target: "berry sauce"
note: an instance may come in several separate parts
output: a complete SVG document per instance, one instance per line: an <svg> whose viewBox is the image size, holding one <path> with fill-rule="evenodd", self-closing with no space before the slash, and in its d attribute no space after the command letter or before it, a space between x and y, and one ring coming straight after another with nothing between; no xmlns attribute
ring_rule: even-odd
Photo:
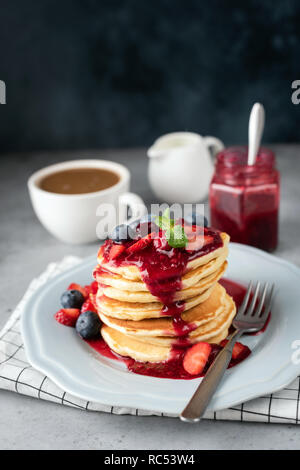
<svg viewBox="0 0 300 470"><path fill-rule="evenodd" d="M226 290L228 294L232 297L236 305L237 309L241 304L243 300L247 290L247 288L242 285L231 280L226 278L222 278L219 282ZM254 336L258 335L266 331L267 328L269 324L271 317L271 311L262 329L257 332L249 333L247 333L247 335ZM250 296L250 301L252 297L252 293ZM259 300L258 298L257 303L258 305Z"/></svg>
<svg viewBox="0 0 300 470"><path fill-rule="evenodd" d="M250 215L239 216L235 218L233 214L225 213L227 212L219 210L215 207L211 207L211 220L214 225L221 228L226 232L230 234L231 241L256 247L271 252L276 249L278 242L278 209L274 210L266 210L260 209L260 212ZM265 207L264 203L261 207Z"/></svg>
<svg viewBox="0 0 300 470"><path fill-rule="evenodd" d="M173 317L173 325L177 338L172 345L170 359L160 363L140 362L128 357L122 357L110 350L107 345L102 346L103 340L99 340L89 345L103 355L125 363L129 371L137 374L161 378L189 380L195 378L204 376L209 367L222 347L216 344L212 344L212 349L206 365L203 371L198 375L191 375L183 368L183 360L186 350L191 344L188 338L188 334L195 328L195 325L188 324L181 319L181 314L184 309L184 301L174 302L174 295L177 289L177 286L181 287L181 277L185 270L187 263L192 258L182 250L177 250L169 249L167 253L157 253L158 250L154 251L153 247L149 246L140 253L127 255L122 255L116 260L112 260L115 266L134 264L142 271L142 278L151 292L160 299L164 306L162 310L162 314ZM219 282L224 286L228 294L232 296L237 306L241 304L246 291L245 287L235 282L228 279L223 279ZM243 353L236 359L232 359L228 367L230 368L238 364L248 357L251 352L249 348L245 347ZM104 252L109 260L109 250L112 243L107 242ZM179 263L175 262L173 257L179 252ZM169 281L170 271L174 277ZM160 255L167 258L160 261ZM165 294L167 286L172 286ZM164 268L164 262L166 262L166 267ZM166 282L159 282L160 279Z"/></svg>
<svg viewBox="0 0 300 470"><path fill-rule="evenodd" d="M176 292L181 289L181 278L185 271L188 262L194 259L207 254L223 246L223 242L219 231L206 228L204 230L204 241L203 246L197 250L189 252L182 248L173 248L169 246L167 242L163 243L164 237L162 233L158 234L157 238L140 250L128 253L126 250L115 259L111 260L109 256L111 248L115 243L111 240L107 240L103 247L103 254L105 261L111 265L116 267L134 265L138 267L143 281L152 295L156 297L166 306L174 303L174 296ZM135 244L137 240L124 243L126 249ZM205 238L210 241L205 244Z"/></svg>
<svg viewBox="0 0 300 470"><path fill-rule="evenodd" d="M185 370L183 366L183 360L185 353L185 349L172 347L171 359L165 362L159 363L142 363L130 358L124 361L130 371L137 374L161 378L188 380L196 378L203 377L221 349L223 347L211 343L212 349L204 369L199 375L191 375L187 372ZM244 354L236 360L232 359L229 364L228 369L238 364L248 357L251 352L249 348L245 347Z"/></svg>
<svg viewBox="0 0 300 470"><path fill-rule="evenodd" d="M136 361L131 358L121 356L114 352L109 347L101 337L84 341L101 356L119 361L125 364L129 371L137 374L161 378L188 380L204 376L206 372L220 350L222 349L220 345L211 344L212 349L206 365L201 374L197 375L191 375L184 370L183 365L183 360L186 349L191 343L183 336L179 339L177 344L172 346L171 355L170 360L159 363L147 363ZM246 290L244 286L228 279L223 279L219 282L224 286L228 294L232 296L238 307L241 303ZM231 359L228 369L238 364L248 357L251 353L250 349L246 347L238 359ZM89 301L93 304L95 300L95 284L92 283L94 289L90 293L90 297ZM264 332L270 319L270 315L265 327L258 333ZM96 312L95 304L94 308Z"/></svg>
<svg viewBox="0 0 300 470"><path fill-rule="evenodd" d="M280 188L280 177L275 165L275 155L269 149L261 148L258 152L256 160L254 165L248 165L248 147L231 147L224 150L217 155L216 159L215 172L210 185L210 198L211 224L215 227L228 233L232 241L254 246L270 252L275 250L278 242L278 223Z"/></svg>
<svg viewBox="0 0 300 470"><path fill-rule="evenodd" d="M223 242L219 231L211 228L201 228L201 234L203 238L203 242L198 250L188 251L184 249L173 248L169 246L162 231L154 234L154 239L142 249L128 254L126 250L115 259L110 259L110 254L111 248L116 244L111 240L107 240L102 249L102 253L105 260L110 265L116 267L134 265L139 269L143 281L152 295L156 297L163 305L162 311L162 315L172 317L173 321L173 329L176 335L180 337L187 337L188 333L195 329L195 325L189 324L182 320L181 315L184 310L184 301L175 301L175 295L182 287L182 276L186 270L187 264L194 259L207 254L223 246ZM135 240L124 243L126 249L138 242L142 240L138 238ZM96 267L95 274L101 275L103 268ZM198 232L191 227L192 233L195 236Z"/></svg>
<svg viewBox="0 0 300 470"><path fill-rule="evenodd" d="M204 369L199 375L191 375L183 368L183 359L187 348L191 346L188 334L195 329L196 325L187 323L182 320L181 315L184 310L184 301L175 301L175 294L182 286L181 279L186 269L188 262L197 257L202 256L222 246L223 242L219 232L215 230L204 228L204 244L200 249L189 252L184 249L172 248L163 240L161 232L158 239L145 244L142 249L130 252L124 250L114 259L110 259L110 253L111 247L117 245L108 239L101 249L101 253L107 262L107 266L123 266L136 265L140 271L142 279L153 296L160 300L163 305L161 314L172 318L173 330L176 336L171 349L170 357L167 361L159 363L140 362L128 357L123 357L113 352L101 337L85 341L89 346L102 356L125 363L129 371L137 374L161 378L190 380L204 375L222 347L216 344L211 344L212 349ZM228 279L222 279L220 282L235 302L238 309L242 301L246 291L245 287ZM232 359L228 367L233 367L248 357L251 352L249 348L245 346L242 352L237 359ZM102 268L96 267L94 274L98 282L97 287L101 286L101 274L114 275ZM96 311L95 296L95 282L93 282L89 290L89 301ZM124 243L126 248L132 246L137 240ZM264 332L270 319L270 315L265 326L259 333ZM144 239L139 238L139 242Z"/></svg>

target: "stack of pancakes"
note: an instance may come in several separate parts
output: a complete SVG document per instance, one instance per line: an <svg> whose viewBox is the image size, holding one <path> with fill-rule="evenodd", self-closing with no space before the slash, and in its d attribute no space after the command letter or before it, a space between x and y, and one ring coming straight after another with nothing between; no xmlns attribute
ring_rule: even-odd
<svg viewBox="0 0 300 470"><path fill-rule="evenodd" d="M96 301L97 311L103 323L101 334L105 341L114 352L142 362L161 362L170 359L173 348L196 343L202 341L219 344L226 337L236 311L235 303L218 281L223 275L227 266L228 245L229 239L227 234L221 233L223 245L207 254L195 258L188 262L185 272L181 278L181 288L175 292L172 301L180 303L180 321L183 328L179 331L174 320L164 308L163 303L151 293L142 279L142 274L136 265L119 265L106 261L101 250L98 257L98 267L95 271L95 277L99 285Z"/></svg>

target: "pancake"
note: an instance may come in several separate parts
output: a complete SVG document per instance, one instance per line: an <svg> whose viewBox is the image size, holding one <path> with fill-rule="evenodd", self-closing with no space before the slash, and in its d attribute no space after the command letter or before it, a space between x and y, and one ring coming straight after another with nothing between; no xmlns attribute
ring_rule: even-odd
<svg viewBox="0 0 300 470"><path fill-rule="evenodd" d="M113 351L122 356L129 357L142 362L162 362L167 360L170 358L171 348L167 347L153 346L153 345L141 342L114 329L104 325L101 330L101 334L104 340Z"/></svg>
<svg viewBox="0 0 300 470"><path fill-rule="evenodd" d="M177 336L177 332L174 328L172 318L164 316L160 318L153 318L136 321L114 318L106 315L99 309L99 316L103 323L124 333L129 334L143 336ZM223 312L227 305L226 302L227 295L225 290L220 284L216 284L213 289L209 297L203 302L181 314L181 319L194 328L197 328L215 318Z"/></svg>
<svg viewBox="0 0 300 470"><path fill-rule="evenodd" d="M95 277L96 281L101 284L112 287L116 289L132 292L148 292L148 287L142 280L131 280L124 278L118 274L104 270L96 272ZM226 249L219 257L211 259L208 263L191 270L184 274L181 279L181 288L186 289L196 285L204 278L215 273L224 263L228 255L228 249Z"/></svg>
<svg viewBox="0 0 300 470"><path fill-rule="evenodd" d="M124 302L104 296L100 287L96 297L96 302L97 310L107 316L120 319L138 321L145 319L153 319L162 317L166 318L166 315L163 315L162 310L164 306L161 302L140 303L138 302ZM183 305L183 312L186 311L203 302L209 297L215 285L213 285L202 293L185 301Z"/></svg>
<svg viewBox="0 0 300 470"><path fill-rule="evenodd" d="M124 334L119 331L104 325L101 330L102 337L111 349L116 353L122 356L129 357L141 362L150 362L157 363L166 361L172 357L172 348L169 346L165 347L142 342L133 337ZM212 337L209 342L211 343L218 344L228 335L225 331L222 335Z"/></svg>
<svg viewBox="0 0 300 470"><path fill-rule="evenodd" d="M98 314L103 324L101 329L102 337L111 349L122 356L129 357L140 362L164 362L174 357L174 353L181 357L187 347L198 342L219 343L228 336L228 331L236 312L235 302L218 282L227 268L227 262L229 235L220 233L224 245L207 254L192 259L186 264L186 256L182 262L180 253L171 258L171 270L164 256L154 258L153 279L149 268L149 284L143 281L144 276L136 264L126 265L127 258L118 267L118 263L104 260L101 248L98 255L98 266L94 273L98 286L98 290L95 300ZM176 309L166 309L164 303L168 304L179 302L180 318L176 317ZM181 277L175 275L177 271L175 264L186 268ZM139 259L142 267L143 254L142 250Z"/></svg>
<svg viewBox="0 0 300 470"><path fill-rule="evenodd" d="M179 290L174 293L174 296L172 301L177 302L175 301L185 300L196 296L202 293L211 287L221 278L225 271L227 266L227 260L222 265L217 271L210 275L200 280L198 284L195 285L188 288ZM126 302L130 302L149 303L157 301L157 297L153 295L148 291L136 292L121 290L115 288L110 286L105 285L101 285L101 289L103 294L107 297L121 301Z"/></svg>
<svg viewBox="0 0 300 470"><path fill-rule="evenodd" d="M226 305L222 313L189 333L186 339L188 339L188 343L193 344L199 342L212 342L211 339L219 335L226 337L228 333L228 329L236 313L236 307L231 297L227 296L227 300ZM149 344L160 346L169 347L173 345L180 344L180 338L168 336L143 336L134 334L126 335L137 339L142 342Z"/></svg>
<svg viewBox="0 0 300 470"><path fill-rule="evenodd" d="M114 263L105 260L100 249L97 260L99 265L104 269L112 273L118 274L123 278L128 279L134 281L142 281L142 277L138 267L134 265L115 266ZM227 251L230 236L223 232L220 234L223 242L223 246L214 250L207 254L195 258L188 262L186 269L186 273L201 266L205 265L212 260L217 258L221 256Z"/></svg>

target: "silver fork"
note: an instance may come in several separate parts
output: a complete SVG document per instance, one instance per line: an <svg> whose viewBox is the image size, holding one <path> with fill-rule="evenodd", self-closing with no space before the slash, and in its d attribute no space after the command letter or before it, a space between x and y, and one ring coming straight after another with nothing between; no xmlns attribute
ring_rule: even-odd
<svg viewBox="0 0 300 470"><path fill-rule="evenodd" d="M274 289L274 283L269 290L268 283L265 283L258 305L256 306L261 283L257 282L252 299L249 306L249 300L252 288L252 282L250 282L242 303L233 321L233 325L235 330L229 337L226 345L220 352L208 370L205 376L187 405L179 416L181 420L187 422L197 422L202 418L211 399L225 372L231 359L234 345L239 338L245 333L256 332L262 329L267 319L271 309Z"/></svg>

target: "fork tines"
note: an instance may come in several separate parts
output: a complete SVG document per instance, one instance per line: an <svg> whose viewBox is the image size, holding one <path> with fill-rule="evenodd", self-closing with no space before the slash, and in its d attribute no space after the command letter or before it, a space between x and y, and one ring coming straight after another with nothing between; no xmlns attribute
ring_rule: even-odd
<svg viewBox="0 0 300 470"><path fill-rule="evenodd" d="M272 284L269 290L269 284L267 281L263 286L261 295L259 295L260 291L260 282L256 283L255 289L249 307L248 304L252 289L252 280L249 285L243 301L238 311L238 316L244 315L250 317L254 317L262 321L266 319L269 314L271 308L273 295L274 291L274 284ZM257 305L257 300L259 297L259 302Z"/></svg>

